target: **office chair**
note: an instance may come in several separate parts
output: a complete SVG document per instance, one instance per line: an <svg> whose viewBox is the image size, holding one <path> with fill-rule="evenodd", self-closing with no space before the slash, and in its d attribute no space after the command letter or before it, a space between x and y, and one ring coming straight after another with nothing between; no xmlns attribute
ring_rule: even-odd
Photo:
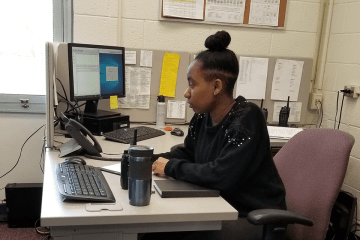
<svg viewBox="0 0 360 240"><path fill-rule="evenodd" d="M355 140L350 134L338 130L330 129L309 129L298 133L287 142L274 157L274 161L285 186L288 211L270 209L254 210L248 214L248 221L254 225L264 224L263 235L264 240L274 239L278 240L285 239L298 240L324 240L326 235L332 209L344 180L351 150Z"/></svg>

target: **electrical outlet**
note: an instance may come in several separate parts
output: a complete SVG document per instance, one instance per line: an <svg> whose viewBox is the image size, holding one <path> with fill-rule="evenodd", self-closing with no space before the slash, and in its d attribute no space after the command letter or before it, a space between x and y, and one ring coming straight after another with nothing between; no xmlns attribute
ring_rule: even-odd
<svg viewBox="0 0 360 240"><path fill-rule="evenodd" d="M311 93L311 95L309 105L310 109L320 109L321 106L320 103L322 100L322 94L320 93Z"/></svg>
<svg viewBox="0 0 360 240"><path fill-rule="evenodd" d="M346 85L344 86L344 90L348 90L351 91L351 90L350 86ZM350 94L352 93L348 93L344 92L344 96L349 97L353 96Z"/></svg>
<svg viewBox="0 0 360 240"><path fill-rule="evenodd" d="M350 90L350 93L345 93L343 94L347 97L355 98L358 98L360 93L360 86L352 85L349 86L345 85L344 88L344 90Z"/></svg>

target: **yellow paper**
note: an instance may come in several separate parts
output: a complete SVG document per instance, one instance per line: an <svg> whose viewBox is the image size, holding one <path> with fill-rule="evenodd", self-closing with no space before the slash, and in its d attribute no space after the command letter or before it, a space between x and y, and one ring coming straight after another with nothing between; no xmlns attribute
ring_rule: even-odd
<svg viewBox="0 0 360 240"><path fill-rule="evenodd" d="M110 96L110 108L113 109L117 109L118 107L118 101L117 96Z"/></svg>
<svg viewBox="0 0 360 240"><path fill-rule="evenodd" d="M180 54L178 54L166 52L164 55L162 68L160 85L159 94L164 96L171 97L175 97L175 93L177 77L178 70L179 66Z"/></svg>

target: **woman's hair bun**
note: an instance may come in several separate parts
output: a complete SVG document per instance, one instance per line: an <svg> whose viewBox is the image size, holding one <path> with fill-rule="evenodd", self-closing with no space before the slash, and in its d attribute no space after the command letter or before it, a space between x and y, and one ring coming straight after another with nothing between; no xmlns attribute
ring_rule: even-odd
<svg viewBox="0 0 360 240"><path fill-rule="evenodd" d="M206 39L205 43L205 47L209 49L210 50L217 51L221 51L226 49L230 43L231 41L231 37L229 33L225 31L219 31L213 35L211 35Z"/></svg>

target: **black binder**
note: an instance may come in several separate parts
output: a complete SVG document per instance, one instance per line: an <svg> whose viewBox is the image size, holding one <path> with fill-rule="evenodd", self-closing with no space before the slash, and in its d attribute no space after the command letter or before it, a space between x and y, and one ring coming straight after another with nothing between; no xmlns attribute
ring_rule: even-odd
<svg viewBox="0 0 360 240"><path fill-rule="evenodd" d="M154 180L155 184L154 186L157 191L162 198L178 198L199 197L219 197L220 193L220 191L203 187L189 183L177 180Z"/></svg>

